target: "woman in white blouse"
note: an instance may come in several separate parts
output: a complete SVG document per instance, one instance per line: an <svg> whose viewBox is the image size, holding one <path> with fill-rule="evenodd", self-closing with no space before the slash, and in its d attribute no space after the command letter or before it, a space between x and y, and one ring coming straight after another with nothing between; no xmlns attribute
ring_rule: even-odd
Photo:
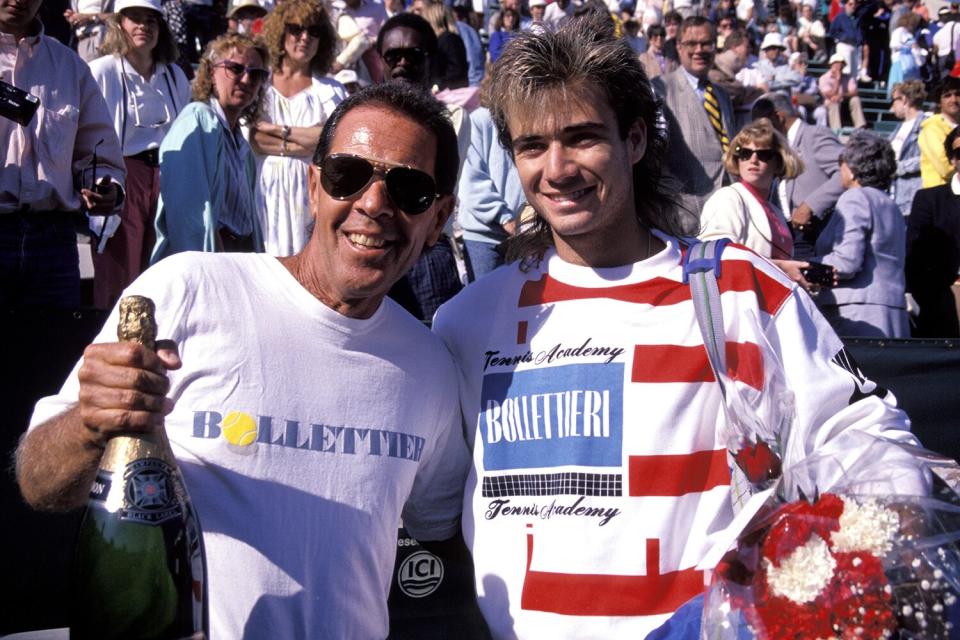
<svg viewBox="0 0 960 640"><path fill-rule="evenodd" d="M264 23L262 38L270 51L273 62L272 80L266 91L262 117L250 132L250 145L257 154L260 170L257 186L256 201L266 252L278 256L292 255L300 251L308 240L312 227L307 185L308 169L324 123L339 103L346 98L346 89L338 82L325 76L333 64L337 40L335 30L323 5L313 0L288 0L277 6Z"/></svg>
<svg viewBox="0 0 960 640"><path fill-rule="evenodd" d="M94 261L95 272L94 287L95 304L103 309L111 307L125 287L146 268L155 238L153 226L160 192L159 173L159 147L176 116L190 102L190 85L182 70L174 63L178 55L174 39L162 16L160 0L116 0L116 13L107 18L107 33L101 52L108 54L90 63L91 71L104 96L122 147L127 174L126 196L120 216L107 220Z"/></svg>
<svg viewBox="0 0 960 640"><path fill-rule="evenodd" d="M792 236L788 223L776 201L777 191L775 187L778 180L794 178L803 171L803 161L790 147L783 135L776 130L769 119L761 118L745 126L732 140L724 158L724 165L728 173L738 179L735 183L717 190L705 203L701 215L701 227L698 236L701 240L728 238L773 261L795 281L809 288L800 271L808 263L792 260L793 246Z"/></svg>

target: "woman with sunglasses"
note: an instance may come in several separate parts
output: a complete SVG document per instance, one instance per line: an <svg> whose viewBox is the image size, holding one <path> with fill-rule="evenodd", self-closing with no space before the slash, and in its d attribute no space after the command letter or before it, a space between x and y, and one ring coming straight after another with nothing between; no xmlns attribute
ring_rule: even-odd
<svg viewBox="0 0 960 640"><path fill-rule="evenodd" d="M263 251L262 235L255 205L256 162L240 127L241 122L250 124L258 120L263 98L264 86L269 74L269 55L266 48L245 35L230 34L211 41L201 59L193 86L193 101L180 113L160 147L160 201L156 223L157 242L150 260L152 264L169 255L183 251L232 252Z"/></svg>
<svg viewBox="0 0 960 640"><path fill-rule="evenodd" d="M718 189L705 203L701 215L700 239L728 238L753 250L763 256L778 261L791 261L793 249L792 236L787 222L777 203L777 192L774 186L777 180L794 178L803 171L803 163L768 118L761 118L744 127L732 140L724 156L724 165L727 172L738 180L734 184Z"/></svg>
<svg viewBox="0 0 960 640"><path fill-rule="evenodd" d="M823 289L817 299L818 306L840 336L901 338L910 336L909 323L905 305L905 244L906 228L904 217L887 192L897 167L893 151L886 140L868 132L855 130L848 140L840 156L840 175L845 191L837 201L834 212L817 238L815 249L818 261L834 267L839 281L836 287Z"/></svg>
<svg viewBox="0 0 960 640"><path fill-rule="evenodd" d="M329 72L335 56L336 33L324 7L314 0L288 0L278 5L265 20L262 37L270 51L273 66L272 81L266 89L263 116L250 131L250 144L258 156L259 170L256 200L266 252L279 257L299 253L308 240L312 223L308 200L307 178L309 165L324 123L335 108L346 96L346 91L340 83L324 76Z"/></svg>
<svg viewBox="0 0 960 640"><path fill-rule="evenodd" d="M175 64L178 54L174 39L163 17L160 0L118 0L115 5L116 12L107 18L107 33L101 51L106 55L91 62L90 69L103 94L122 148L126 170L126 196L119 216L110 217L103 228L99 245L94 253L94 303L99 308L111 308L121 293L147 266L155 240L154 226L160 189L159 166L159 147L177 114L190 103L190 84L180 67Z"/></svg>

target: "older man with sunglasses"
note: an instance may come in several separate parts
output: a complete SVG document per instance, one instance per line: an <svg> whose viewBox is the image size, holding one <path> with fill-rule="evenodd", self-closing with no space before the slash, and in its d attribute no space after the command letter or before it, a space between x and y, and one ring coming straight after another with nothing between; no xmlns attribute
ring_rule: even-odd
<svg viewBox="0 0 960 640"><path fill-rule="evenodd" d="M325 126L308 176L315 230L301 254L279 259L263 254L181 253L145 271L128 291L155 299L159 334L170 339L154 353L135 345L115 343L116 311L58 395L40 401L18 453L18 479L25 498L37 508L64 509L82 505L105 443L116 434L166 429L202 521L210 576L211 637L382 638L389 633L386 599L393 570L398 520L420 540L448 539L458 533L462 491L468 460L461 434L455 367L440 340L384 295L439 234L452 208L457 165L456 138L442 105L424 92L393 83L368 88L340 104ZM245 424L243 440L230 425Z"/></svg>

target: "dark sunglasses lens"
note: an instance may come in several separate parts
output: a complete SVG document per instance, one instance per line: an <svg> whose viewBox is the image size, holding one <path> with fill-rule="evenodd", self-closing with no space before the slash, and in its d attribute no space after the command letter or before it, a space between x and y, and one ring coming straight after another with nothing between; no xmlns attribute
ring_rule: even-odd
<svg viewBox="0 0 960 640"><path fill-rule="evenodd" d="M765 149L761 150L756 151L758 159L762 162L767 163L772 162L774 155L774 151L770 149Z"/></svg>
<svg viewBox="0 0 960 640"><path fill-rule="evenodd" d="M335 198L345 198L353 195L360 191L369 181L373 173L373 166L364 159L350 156L329 156L321 163L321 185L328 194Z"/></svg>
<svg viewBox="0 0 960 640"><path fill-rule="evenodd" d="M306 29L309 36L313 38L318 38L322 35L322 31L320 25L312 25Z"/></svg>
<svg viewBox="0 0 960 640"><path fill-rule="evenodd" d="M226 61L221 63L225 70L234 76L242 76L245 68L242 64L230 61Z"/></svg>
<svg viewBox="0 0 960 640"><path fill-rule="evenodd" d="M420 48L398 48L386 51L383 56L387 63L392 66L397 65L403 58L413 65L419 65L423 63L425 59L425 54Z"/></svg>
<svg viewBox="0 0 960 640"><path fill-rule="evenodd" d="M304 29L301 25L287 23L285 26L287 33L294 37L299 37L303 33Z"/></svg>
<svg viewBox="0 0 960 640"><path fill-rule="evenodd" d="M960 148L955 148L951 150L950 157L953 159L960 159Z"/></svg>
<svg viewBox="0 0 960 640"><path fill-rule="evenodd" d="M436 185L432 177L420 170L396 167L386 173L386 183L389 195L396 205L407 214L416 215L423 213L432 206L436 193Z"/></svg>
<svg viewBox="0 0 960 640"><path fill-rule="evenodd" d="M263 82L267 77L269 72L265 69L259 68L248 68L246 69L249 74L251 79L256 82Z"/></svg>

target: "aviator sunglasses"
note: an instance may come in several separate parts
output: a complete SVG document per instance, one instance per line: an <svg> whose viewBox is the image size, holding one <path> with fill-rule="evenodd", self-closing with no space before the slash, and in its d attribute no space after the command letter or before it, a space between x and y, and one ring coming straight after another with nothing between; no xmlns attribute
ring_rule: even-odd
<svg viewBox="0 0 960 640"><path fill-rule="evenodd" d="M755 153L759 161L766 163L770 163L774 159L776 152L771 149L755 149L747 147L738 147L735 151L735 157L740 161L748 161Z"/></svg>
<svg viewBox="0 0 960 640"><path fill-rule="evenodd" d="M261 82L267 78L269 70L259 67L248 67L236 62L227 60L216 64L213 66L222 68L234 79L239 80L245 73L249 75L251 80L255 82Z"/></svg>
<svg viewBox="0 0 960 640"><path fill-rule="evenodd" d="M347 200L366 189L376 174L382 174L391 201L401 210L409 215L418 215L428 210L438 196L436 184L433 178L425 172L406 166L371 160L351 154L330 154L320 164L320 177L321 185L327 194L337 200Z"/></svg>
<svg viewBox="0 0 960 640"><path fill-rule="evenodd" d="M300 38L305 31L311 38L320 38L322 34L322 28L318 25L305 26L291 23L286 23L285 26L286 32L295 38Z"/></svg>

